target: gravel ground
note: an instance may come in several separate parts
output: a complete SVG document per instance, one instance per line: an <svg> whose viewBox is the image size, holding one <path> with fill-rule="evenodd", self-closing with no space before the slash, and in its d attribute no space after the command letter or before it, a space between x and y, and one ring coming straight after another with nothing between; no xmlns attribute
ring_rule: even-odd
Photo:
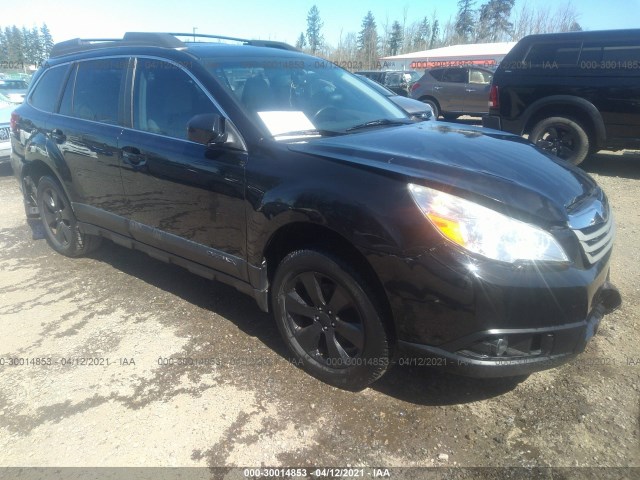
<svg viewBox="0 0 640 480"><path fill-rule="evenodd" d="M247 297L231 289L107 242L93 257L73 260L56 254L26 225L16 182L6 169L0 177L0 358L6 359L0 367L0 467L192 466L207 467L255 466L520 467L640 467L640 351L638 347L640 312L639 238L640 234L640 154L603 154L588 159L583 166L607 191L617 219L618 233L612 263L612 279L623 295L623 308L607 317L584 354L570 364L525 378L489 380L466 379L425 368L396 367L370 388L358 393L343 392L318 382L294 366L272 320ZM639 470L610 470L620 478L632 478ZM11 358L30 359L27 365L8 366ZM578 478L588 478L584 469Z"/></svg>

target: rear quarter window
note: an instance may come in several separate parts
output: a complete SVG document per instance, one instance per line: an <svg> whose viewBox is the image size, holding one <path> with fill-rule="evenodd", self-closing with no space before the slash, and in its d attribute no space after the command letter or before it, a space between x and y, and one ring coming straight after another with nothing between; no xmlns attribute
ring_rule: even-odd
<svg viewBox="0 0 640 480"><path fill-rule="evenodd" d="M29 103L36 108L48 112L53 112L56 107L64 79L69 66L60 66L48 69L37 84L33 92L30 97Z"/></svg>

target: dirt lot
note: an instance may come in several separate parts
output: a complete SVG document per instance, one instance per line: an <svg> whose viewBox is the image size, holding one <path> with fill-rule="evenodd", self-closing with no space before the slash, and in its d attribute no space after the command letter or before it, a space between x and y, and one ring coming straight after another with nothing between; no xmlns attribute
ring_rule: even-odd
<svg viewBox="0 0 640 480"><path fill-rule="evenodd" d="M605 319L598 333L580 358L559 368L519 379L482 381L448 375L428 368L396 367L372 387L359 393L345 392L320 383L292 365L272 319L237 291L109 243L90 258L71 260L55 253L26 225L15 179L6 170L0 177L0 359L0 447L0 466L344 466L587 467L640 467L640 354L638 329L640 321L640 155L599 154L583 164L607 191L617 217L618 233L612 264L612 280L623 294L623 308ZM618 478L630 478L639 471L623 470ZM28 359L28 365L8 365L14 359ZM178 359L197 359L199 366ZM172 358L174 365L162 365L164 359Z"/></svg>

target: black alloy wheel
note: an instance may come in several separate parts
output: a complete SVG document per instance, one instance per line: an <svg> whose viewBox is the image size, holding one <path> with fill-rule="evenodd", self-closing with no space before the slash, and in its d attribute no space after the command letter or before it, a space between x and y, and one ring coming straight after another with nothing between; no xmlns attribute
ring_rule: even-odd
<svg viewBox="0 0 640 480"><path fill-rule="evenodd" d="M61 254L72 257L82 256L97 248L101 239L98 237L82 234L78 228L77 221L70 203L58 182L50 177L45 176L40 179L37 190L37 202L47 241L52 248Z"/></svg>
<svg viewBox="0 0 640 480"><path fill-rule="evenodd" d="M542 149L557 156L562 159L575 165L579 164L585 159L589 152L590 146L589 138L583 127L577 121L563 117L551 117L543 120L534 126L531 132L530 140Z"/></svg>
<svg viewBox="0 0 640 480"><path fill-rule="evenodd" d="M308 372L329 384L343 388L354 390L362 389L382 375L388 367L390 354L386 333L379 310L373 301L369 288L349 266L336 257L313 250L301 250L289 254L280 264L274 280L274 311L279 328L290 349Z"/></svg>

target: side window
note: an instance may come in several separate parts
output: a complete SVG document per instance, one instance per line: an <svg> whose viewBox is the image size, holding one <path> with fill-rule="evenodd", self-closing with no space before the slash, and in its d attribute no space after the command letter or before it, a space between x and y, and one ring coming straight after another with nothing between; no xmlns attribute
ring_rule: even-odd
<svg viewBox="0 0 640 480"><path fill-rule="evenodd" d="M467 75L468 69L464 68L451 68L447 69L443 77L442 81L446 82L455 83L467 83Z"/></svg>
<svg viewBox="0 0 640 480"><path fill-rule="evenodd" d="M396 87L401 85L401 73L397 73L393 72L395 73L390 73L386 74L386 76L384 84L387 86L391 86Z"/></svg>
<svg viewBox="0 0 640 480"><path fill-rule="evenodd" d="M469 83L480 84L486 85L491 83L492 76L493 75L489 73L482 70L470 68L469 73Z"/></svg>
<svg viewBox="0 0 640 480"><path fill-rule="evenodd" d="M438 81L443 81L443 77L445 72L445 69L432 69L434 70L429 70L429 74L433 77Z"/></svg>
<svg viewBox="0 0 640 480"><path fill-rule="evenodd" d="M570 42L566 43L543 43L533 44L525 57L525 63L529 64L533 67L543 67L554 64L559 67L564 66L575 66L578 60L578 56L581 48L581 42Z"/></svg>
<svg viewBox="0 0 640 480"><path fill-rule="evenodd" d="M133 111L133 128L140 130L181 139L187 139L187 124L194 116L209 113L218 113L214 105L203 91L188 74L179 67L167 62L155 60L139 59L137 64L134 83Z"/></svg>
<svg viewBox="0 0 640 480"><path fill-rule="evenodd" d="M128 58L120 59L105 59L80 62L72 73L64 93L61 105L60 112L62 114L103 123L114 124L119 124L119 114L120 92L124 87Z"/></svg>
<svg viewBox="0 0 640 480"><path fill-rule="evenodd" d="M68 69L68 65L51 68L45 72L35 88L29 99L29 103L36 108L48 112L53 112L57 105L60 93L65 76Z"/></svg>
<svg viewBox="0 0 640 480"><path fill-rule="evenodd" d="M600 68L609 70L613 69L632 70L637 69L640 62L640 42L637 41L633 42L615 41L617 42L585 42L580 57L580 66L584 68L593 69L598 69Z"/></svg>

